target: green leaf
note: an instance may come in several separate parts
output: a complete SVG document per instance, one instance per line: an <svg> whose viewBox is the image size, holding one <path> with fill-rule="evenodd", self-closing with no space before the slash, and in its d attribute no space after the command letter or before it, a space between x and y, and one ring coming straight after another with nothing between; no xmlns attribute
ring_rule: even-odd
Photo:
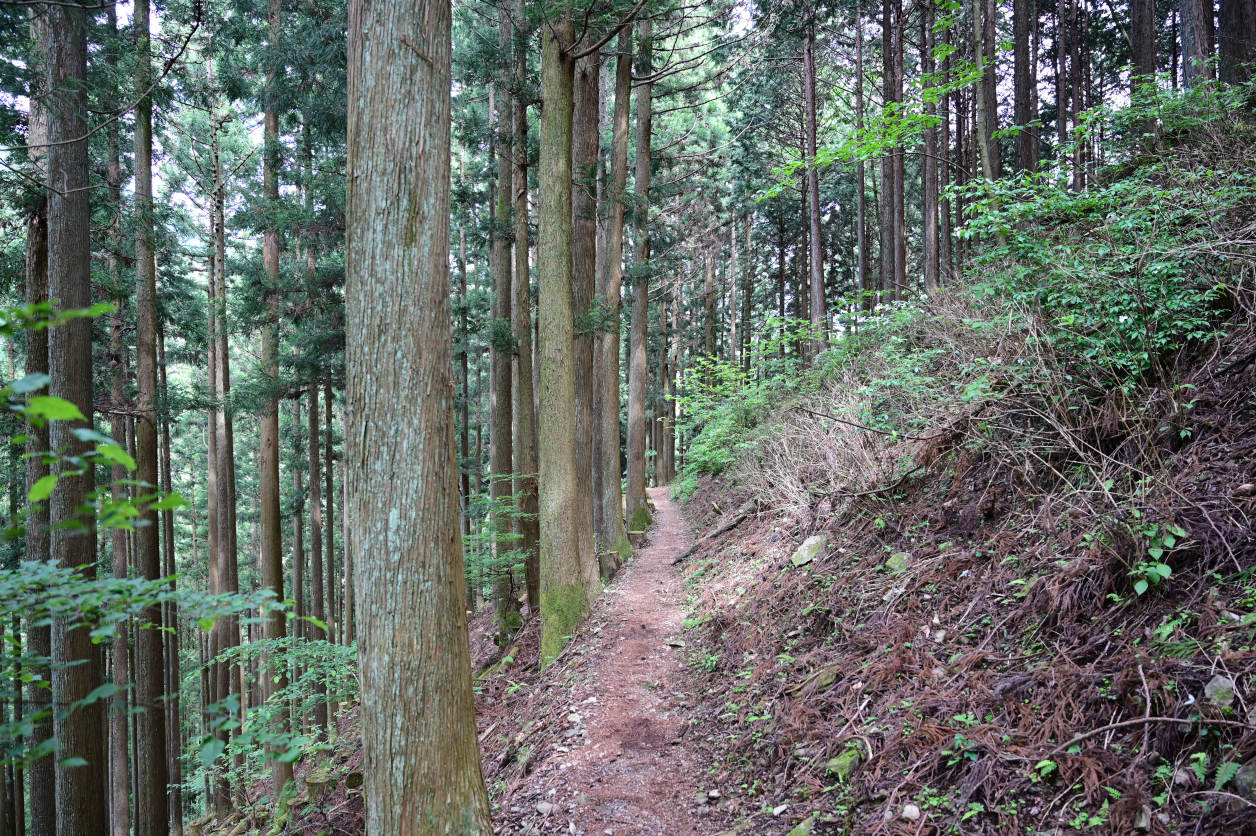
<svg viewBox="0 0 1256 836"><path fill-rule="evenodd" d="M1164 553L1164 549L1157 547L1153 547L1148 550L1149 555L1154 559L1158 559L1162 557Z"/></svg>
<svg viewBox="0 0 1256 836"><path fill-rule="evenodd" d="M107 444L111 444L115 443L112 438L101 433L90 427L78 427L71 430L72 434L79 440L86 443Z"/></svg>
<svg viewBox="0 0 1256 836"><path fill-rule="evenodd" d="M1215 777L1214 791L1219 791L1241 770L1241 766L1238 762L1230 761L1218 767Z"/></svg>
<svg viewBox="0 0 1256 836"><path fill-rule="evenodd" d="M82 757L74 756L61 759L58 762L61 767L66 768L74 768L88 766L89 762Z"/></svg>
<svg viewBox="0 0 1256 836"><path fill-rule="evenodd" d="M210 737L201 744L200 751L201 761L206 768L210 767L219 756L223 753L226 744L225 741Z"/></svg>
<svg viewBox="0 0 1256 836"><path fill-rule="evenodd" d="M177 492L172 492L162 499L150 506L150 510L161 511L168 510L172 510L188 506L188 502Z"/></svg>
<svg viewBox="0 0 1256 836"><path fill-rule="evenodd" d="M41 373L32 373L8 385L13 394L22 395L44 388L50 384L51 380L49 375Z"/></svg>
<svg viewBox="0 0 1256 836"><path fill-rule="evenodd" d="M76 710L99 701L113 696L124 689L124 688L113 683L106 683L96 688L82 699L74 702L71 707L71 710Z"/></svg>
<svg viewBox="0 0 1256 836"><path fill-rule="evenodd" d="M136 470L136 461L121 446L115 443L99 445L96 450L99 455L124 467L129 470Z"/></svg>
<svg viewBox="0 0 1256 836"><path fill-rule="evenodd" d="M40 478L31 488L28 498L30 502L40 502L49 497L53 491L58 481L58 476L50 474Z"/></svg>
<svg viewBox="0 0 1256 836"><path fill-rule="evenodd" d="M1135 590L1138 595L1142 595L1148 590L1149 586L1148 580L1140 579L1135 584Z"/></svg>
<svg viewBox="0 0 1256 836"><path fill-rule="evenodd" d="M77 406L70 402L58 397L48 396L36 396L31 398L29 404L24 408L25 415L42 417L51 420L87 420Z"/></svg>

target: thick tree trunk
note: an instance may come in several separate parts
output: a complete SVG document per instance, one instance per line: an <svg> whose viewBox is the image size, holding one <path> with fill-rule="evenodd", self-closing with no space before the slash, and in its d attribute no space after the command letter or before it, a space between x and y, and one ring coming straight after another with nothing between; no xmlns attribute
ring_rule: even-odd
<svg viewBox="0 0 1256 836"><path fill-rule="evenodd" d="M493 833L476 734L458 512L448 272L451 18L449 0L353 0L349 12L349 183L346 312L346 426L362 429L345 435L351 525L345 542L360 570L362 630L359 648L367 835L371 836L457 834L465 836Z"/></svg>
<svg viewBox="0 0 1256 836"><path fill-rule="evenodd" d="M570 54L573 41L573 24L569 18L558 18L542 26L542 106L540 148L540 209L538 230L540 387L539 502L541 574L542 665L556 657L583 618L589 597L582 581L576 513L575 397L572 280L572 250L571 207L574 64Z"/></svg>
<svg viewBox="0 0 1256 836"><path fill-rule="evenodd" d="M49 299L58 299L62 310L83 309L91 306L91 259L88 150L86 137L87 19L82 9L56 5L46 10L48 90L53 102L48 108L48 214L47 267ZM97 701L54 718L53 731L59 745L55 770L56 832L69 836L104 836L108 831L104 705ZM88 421L53 421L50 432L50 448L79 456L89 448L71 430L92 427L92 323L80 317L50 330L48 340L50 385L48 393L74 404ZM92 530L93 519L81 519L78 510L95 486L93 470L74 476L71 464L57 463L52 468L60 477L49 503L50 555L61 567L84 567L83 574L94 576L95 535L56 527L76 521ZM100 646L93 643L88 629L63 617L53 621L51 635L53 700L64 707L83 699L103 683ZM84 759L86 766L62 766L66 759Z"/></svg>
<svg viewBox="0 0 1256 836"><path fill-rule="evenodd" d="M1220 81L1227 84L1241 84L1251 79L1251 63L1256 61L1256 3L1251 0L1220 0L1220 28L1218 32L1219 60L1218 73Z"/></svg>
<svg viewBox="0 0 1256 836"><path fill-rule="evenodd" d="M1037 54L1031 54L1033 21L1036 11L1036 0L1014 0L1013 9L1014 75L1014 120L1019 129L1016 139L1016 169L1020 172L1035 172L1037 168L1037 134L1035 129L1028 127L1034 119L1032 103L1034 81L1033 64ZM1146 0L1133 0L1133 4Z"/></svg>
<svg viewBox="0 0 1256 836"><path fill-rule="evenodd" d="M264 300L267 318L261 329L260 368L267 390L260 421L259 476L262 586L273 591L279 601L285 600L279 465L281 440L279 433L279 396L280 242L278 229L271 227L263 233L263 259L267 285ZM265 199L276 208L279 200L279 114L277 106L278 69L268 75L264 119L264 143L263 186ZM269 684L262 694L264 701L287 686L286 665L267 660L272 669L265 680ZM275 792L279 794L293 779L292 763L276 759L271 761L270 770ZM269 31L271 44L278 44L281 37L280 0L269 0ZM266 638L281 641L286 635L286 618L282 612L275 612L267 623ZM288 713L284 707L276 706L278 727L282 734L288 732Z"/></svg>
<svg viewBox="0 0 1256 836"><path fill-rule="evenodd" d="M154 489L159 482L158 435L157 301L153 231L152 164L152 101L146 94L150 86L149 0L138 0L133 8L138 54L134 88L139 97L135 110L134 140L135 202L137 215L136 260L137 358L136 362L138 397L136 412L137 479ZM135 756L137 768L135 836L157 836L168 833L168 787L164 693L164 635L155 627L163 624L160 606L152 606L143 617L154 626L137 631L135 697L138 710ZM136 530L137 575L153 582L162 576L158 513L150 508L142 510L143 524Z"/></svg>
<svg viewBox="0 0 1256 836"><path fill-rule="evenodd" d="M42 191L26 218L26 304L36 305L48 302L48 199ZM43 757L33 762L28 769L32 836L56 836L54 757ZM47 141L48 115L42 96L46 79L37 79L29 103L27 140L31 146L31 176L39 183L47 174L44 145ZM25 560L46 562L50 559L49 512L47 503L37 503L30 508L26 521ZM47 425L28 429L26 465L27 492L51 471L41 455L50 449ZM25 334L25 374L45 374L49 373L48 330L31 330ZM27 689L26 701L32 714L41 714L49 707L50 693L39 684L48 682L51 676L50 668L40 666L31 671L36 677ZM51 628L46 625L29 625L26 648L31 656L51 658ZM30 39L37 61L46 55L49 34L47 17L41 13L30 17ZM35 723L25 742L29 750L37 748L52 736L53 719L49 716Z"/></svg>
<svg viewBox="0 0 1256 836"><path fill-rule="evenodd" d="M325 623L325 593L323 579L323 525L320 464L320 429L319 393L317 384L310 383L307 392L309 402L308 425L308 446L311 561L311 615L318 622ZM315 691L314 722L316 739L326 737L328 718L326 699L326 685L321 677L316 680ZM316 624L311 626L311 637L315 640L327 640L326 630Z"/></svg>
<svg viewBox="0 0 1256 836"><path fill-rule="evenodd" d="M1182 54L1183 58L1183 77L1184 85L1189 88L1215 78L1213 65L1209 61L1213 55L1211 22L1214 8L1212 0L1180 0Z"/></svg>
<svg viewBox="0 0 1256 836"><path fill-rule="evenodd" d="M118 629L112 640L112 682L121 690L110 700L109 732L110 836L130 836L131 832L128 727L128 690L130 685L128 629ZM111 438L125 450L127 445L126 412L128 405L125 395L129 352L120 315L111 325L110 342L111 386L110 392L111 420ZM129 561L128 532L120 527L111 531L113 578L120 580L127 578ZM131 476L122 464L111 466L112 496L114 502L124 502L129 496L124 482Z"/></svg>
<svg viewBox="0 0 1256 836"><path fill-rule="evenodd" d="M637 89L637 104L634 219L634 254L630 332L629 382L627 420L627 486L626 509L630 523L638 510L645 508L645 451L646 343L648 323L648 296L650 277L649 196L651 167L652 105L652 83L644 82ZM647 79L652 73L651 21L643 20L638 23L639 39L637 76Z"/></svg>
<svg viewBox="0 0 1256 836"><path fill-rule="evenodd" d="M594 529L593 501L594 351L595 347L594 316L597 254L596 191L599 138L601 55L600 51L576 61L573 100L573 137L572 160L574 181L572 192L573 301L576 325L574 337L575 435L576 478L574 495L577 544L583 584L590 602L601 593L601 581Z"/></svg>
<svg viewBox="0 0 1256 836"><path fill-rule="evenodd" d="M809 292L810 302L809 318L811 329L810 353L813 357L828 347L828 316L824 284L819 175L815 160L817 152L817 121L816 74L814 56L814 21L808 19L804 39L803 62L803 75L806 118L806 170L810 240L809 266L810 280Z"/></svg>
<svg viewBox="0 0 1256 836"><path fill-rule="evenodd" d="M602 577L609 578L620 566L630 550L624 527L620 450L620 353L622 278L625 205L627 198L627 155L630 112L632 47L632 27L627 26L619 33L615 75L615 96L610 157L610 178L607 197L608 211L606 235L605 272L601 291L607 310L607 328L600 334L600 349L604 374L600 415L602 445L599 453L602 475L602 516L597 530L602 552Z"/></svg>
<svg viewBox="0 0 1256 836"><path fill-rule="evenodd" d="M513 163L512 159L513 113L511 97L503 91L500 100L494 137L498 178L492 241L492 265L495 278L495 290L493 306L493 333L503 338L494 338L490 348L491 382L490 405L490 475L491 521L493 533L492 551L494 560L494 609L499 644L505 645L520 623L517 597L508 556L514 545L512 516L506 507L512 502L513 480L511 351L504 337L510 332L512 297L512 264L509 217L512 207ZM507 0L503 0L499 22L499 42L505 51L512 41L512 29Z"/></svg>
<svg viewBox="0 0 1256 836"><path fill-rule="evenodd" d="M525 583L530 614L535 617L540 611L540 575L536 406L531 306L527 144L528 126L526 105L517 98L514 113L513 177L515 277L513 315L513 332L516 342L517 418L518 432L515 441L515 491L518 501L520 546L525 555ZM515 57L515 78L517 89L521 89L526 75L526 47L516 38ZM515 0L516 19L524 20L524 0Z"/></svg>
<svg viewBox="0 0 1256 836"><path fill-rule="evenodd" d="M1154 80L1148 78L1156 73L1156 0L1130 0L1130 39L1132 56L1131 91L1135 97L1146 84L1149 89L1154 89ZM1033 0L1017 0L1027 4Z"/></svg>

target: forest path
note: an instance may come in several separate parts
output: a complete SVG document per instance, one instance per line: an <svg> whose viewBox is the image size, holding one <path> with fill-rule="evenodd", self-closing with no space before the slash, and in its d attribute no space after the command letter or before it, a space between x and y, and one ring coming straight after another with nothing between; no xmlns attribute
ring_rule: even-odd
<svg viewBox="0 0 1256 836"><path fill-rule="evenodd" d="M692 746L701 733L689 725L694 685L679 649L668 644L679 640L683 625L684 584L678 569L670 564L692 542L680 512L664 487L649 490L657 511L648 541L599 599L591 618L597 637L590 648L589 680L573 689L571 703L586 744L573 747L560 772L534 776L535 787L555 808L542 820L541 833L615 834L717 834L727 826L727 816L707 794L715 788L704 782L710 760Z"/></svg>

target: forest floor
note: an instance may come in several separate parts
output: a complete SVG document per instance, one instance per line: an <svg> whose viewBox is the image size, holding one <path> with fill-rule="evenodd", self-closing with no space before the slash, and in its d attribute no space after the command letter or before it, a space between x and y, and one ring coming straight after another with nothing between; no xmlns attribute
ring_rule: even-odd
<svg viewBox="0 0 1256 836"><path fill-rule="evenodd" d="M533 747L522 772L514 781L492 781L499 762L517 760L519 753L485 744L485 758L495 802L501 806L494 812L500 833L643 834L716 834L729 825L720 790L706 781L710 757L694 745L697 735L690 734L695 684L681 657L685 587L673 560L692 542L680 511L663 488L649 491L657 513L648 541L598 599L587 623L566 653L551 668L556 678L533 685L526 726L545 725L549 741ZM495 697L484 693L480 719L482 742L507 718L518 721L518 706L503 714Z"/></svg>

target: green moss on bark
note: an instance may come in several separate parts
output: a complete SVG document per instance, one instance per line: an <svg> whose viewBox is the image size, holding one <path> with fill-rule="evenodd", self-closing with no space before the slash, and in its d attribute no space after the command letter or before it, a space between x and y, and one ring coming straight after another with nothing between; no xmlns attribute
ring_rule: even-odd
<svg viewBox="0 0 1256 836"><path fill-rule="evenodd" d="M653 524L653 520L649 510L643 506L636 509L633 513L629 521L629 531L634 533L643 531Z"/></svg>
<svg viewBox="0 0 1256 836"><path fill-rule="evenodd" d="M575 583L542 592L540 605L542 622L541 663L543 667L557 657L579 625L588 608L588 604L583 584Z"/></svg>
<svg viewBox="0 0 1256 836"><path fill-rule="evenodd" d="M621 535L613 547L613 551L618 554L619 564L621 566L625 564L633 552L633 548L626 535Z"/></svg>

